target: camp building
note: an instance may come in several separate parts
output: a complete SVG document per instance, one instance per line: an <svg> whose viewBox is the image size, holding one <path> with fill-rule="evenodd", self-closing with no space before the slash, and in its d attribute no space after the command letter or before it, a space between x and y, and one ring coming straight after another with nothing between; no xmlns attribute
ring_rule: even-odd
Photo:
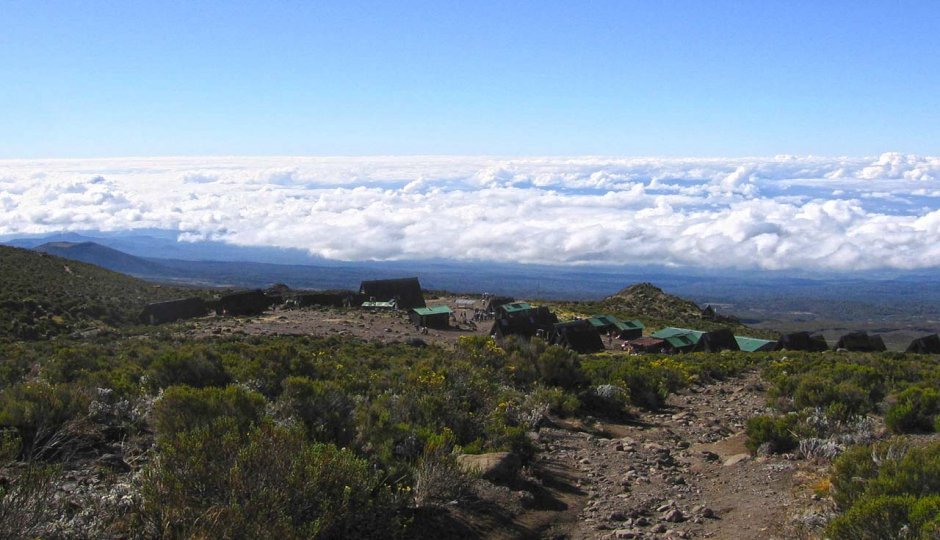
<svg viewBox="0 0 940 540"><path fill-rule="evenodd" d="M150 304L143 310L139 316L139 321L144 324L160 324L179 320L205 316L208 311L208 305L202 298L187 298L151 304Z"/></svg>
<svg viewBox="0 0 940 540"><path fill-rule="evenodd" d="M262 313L272 305L271 299L267 297L261 289L256 289L223 295L215 304L217 313L233 316L246 315L256 315Z"/></svg>
<svg viewBox="0 0 940 540"><path fill-rule="evenodd" d="M612 332L620 339L629 340L641 338L644 326L640 321L634 320L623 322L616 317L611 315L596 315L587 320L598 330L601 335L606 335Z"/></svg>
<svg viewBox="0 0 940 540"><path fill-rule="evenodd" d="M449 328L452 311L448 306L436 306L434 307L416 308L412 309L409 315L411 319L415 324L423 327L439 329L445 329Z"/></svg>
<svg viewBox="0 0 940 540"><path fill-rule="evenodd" d="M739 336L733 336L740 350L744 352L767 352L777 350L778 345L778 341L767 340L755 338Z"/></svg>
<svg viewBox="0 0 940 540"><path fill-rule="evenodd" d="M912 342L907 348L905 352L907 353L920 354L940 354L940 338L936 333L913 340Z"/></svg>
<svg viewBox="0 0 940 540"><path fill-rule="evenodd" d="M775 342L764 340L758 340L754 338L740 338L734 335L730 329L722 329L706 332L681 328L668 327L651 334L651 338L663 340L663 348L670 352L680 353L689 352L718 352L726 350L736 351L740 350L751 352L758 350L774 350L770 347L775 347ZM743 348L740 343L745 343Z"/></svg>
<svg viewBox="0 0 940 540"><path fill-rule="evenodd" d="M700 331L680 328L667 327L657 332L653 333L650 337L663 340L663 348L670 352L674 352L678 353L691 351L704 333Z"/></svg>
<svg viewBox="0 0 940 540"><path fill-rule="evenodd" d="M568 322L554 324L549 340L549 344L563 346L581 354L585 354L603 351L604 346L597 329L589 320L577 320Z"/></svg>
<svg viewBox="0 0 940 540"><path fill-rule="evenodd" d="M490 334L500 339L512 335L517 335L528 337L542 336L547 339L552 332L555 323L559 322L557 316L546 307L534 308L525 303L520 302L499 306L496 310L496 319L491 330Z"/></svg>
<svg viewBox="0 0 940 540"><path fill-rule="evenodd" d="M809 332L803 331L781 336L778 341L778 350L798 351L819 352L823 352L829 350L828 344L824 338L820 336L812 336Z"/></svg>
<svg viewBox="0 0 940 540"><path fill-rule="evenodd" d="M714 353L727 350L734 351L740 350L737 341L735 337L730 329L721 329L703 333L693 348L691 352L703 352Z"/></svg>
<svg viewBox="0 0 940 540"><path fill-rule="evenodd" d="M387 310L393 310L396 308L396 304L394 300L390 301L384 302L369 301L363 302L361 305L362 308L370 309Z"/></svg>
<svg viewBox="0 0 940 540"><path fill-rule="evenodd" d="M398 308L407 310L426 307L418 277L409 278L363 281L361 283L359 293L374 302L386 302L394 299Z"/></svg>
<svg viewBox="0 0 940 540"><path fill-rule="evenodd" d="M870 335L865 332L857 332L844 335L840 338L835 347L837 349L842 349L855 352L867 352L886 351L886 347L881 337Z"/></svg>

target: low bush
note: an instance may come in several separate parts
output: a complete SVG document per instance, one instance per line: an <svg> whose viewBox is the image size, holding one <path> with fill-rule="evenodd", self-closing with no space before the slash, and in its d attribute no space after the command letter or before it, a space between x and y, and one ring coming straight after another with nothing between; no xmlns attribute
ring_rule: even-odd
<svg viewBox="0 0 940 540"><path fill-rule="evenodd" d="M886 426L894 433L932 432L940 409L940 394L936 389L922 386L915 386L907 389L897 395L895 403L888 408L885 415Z"/></svg>
<svg viewBox="0 0 940 540"><path fill-rule="evenodd" d="M155 404L153 414L157 434L162 440L166 440L186 431L204 427L211 424L220 417L226 417L231 421L243 432L261 420L267 401L262 395L234 385L226 388L193 388L186 386L169 387Z"/></svg>
<svg viewBox="0 0 940 540"><path fill-rule="evenodd" d="M153 360L146 375L147 386L154 391L176 385L185 385L197 388L212 386L224 386L232 380L223 368L220 357L211 349L204 346L196 346L183 349L166 351Z"/></svg>
<svg viewBox="0 0 940 540"><path fill-rule="evenodd" d="M133 514L126 524L128 528L140 528L154 538L228 538L237 539L274 538L295 539L361 537L388 537L396 532L388 509L392 499L392 492L371 469L368 463L335 446L309 442L302 427L283 428L265 422L245 432L231 418L222 418L207 426L176 434L166 440L140 480L140 498Z"/></svg>
<svg viewBox="0 0 940 540"><path fill-rule="evenodd" d="M315 381L302 377L289 377L282 382L283 391L278 399L278 413L283 416L292 417L302 422L311 438L321 442L331 442L344 447L353 441L356 431L354 419L355 402L333 381Z"/></svg>
<svg viewBox="0 0 940 540"><path fill-rule="evenodd" d="M56 497L58 468L36 462L28 462L23 467L10 468L11 464L22 454L22 444L18 436L10 432L0 433L0 470L5 471L3 483L0 487L0 538L15 540L32 540L41 536L41 529L55 514L54 502Z"/></svg>
<svg viewBox="0 0 940 540"><path fill-rule="evenodd" d="M0 429L11 429L16 432L24 456L51 458L59 457L63 452L69 452L81 436L80 424L87 412L90 401L86 393L71 384L49 384L43 381L35 381L30 383L20 383L0 393Z"/></svg>
<svg viewBox="0 0 940 540"><path fill-rule="evenodd" d="M745 445L752 453L756 453L761 446L768 444L772 453L786 453L795 450L799 444L799 438L795 432L798 419L796 415L785 415L780 417L766 416L757 416L748 420L746 428L747 439Z"/></svg>
<svg viewBox="0 0 940 540"><path fill-rule="evenodd" d="M536 365L539 381L546 385L559 387L568 390L577 388L587 383L587 378L582 368L579 355L571 350L557 346L549 347L538 356Z"/></svg>

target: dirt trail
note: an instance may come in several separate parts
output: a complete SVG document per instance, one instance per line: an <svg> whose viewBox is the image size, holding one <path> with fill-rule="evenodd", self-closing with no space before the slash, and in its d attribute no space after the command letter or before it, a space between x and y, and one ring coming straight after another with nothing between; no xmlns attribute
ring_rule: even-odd
<svg viewBox="0 0 940 540"><path fill-rule="evenodd" d="M577 425L560 425L539 430L539 444L543 447L533 471L548 471L544 464L549 464L583 493L570 497L568 510L543 523L536 536L583 539L614 538L704 538L728 540L785 538L785 524L793 514L816 505L808 486L815 473L812 465L779 457L751 458L745 449L743 431L747 419L763 410L765 399L756 375L752 375L699 388L671 398L668 409L658 414L642 414L635 425L597 423L580 432ZM530 519L531 511L518 517L524 525Z"/></svg>

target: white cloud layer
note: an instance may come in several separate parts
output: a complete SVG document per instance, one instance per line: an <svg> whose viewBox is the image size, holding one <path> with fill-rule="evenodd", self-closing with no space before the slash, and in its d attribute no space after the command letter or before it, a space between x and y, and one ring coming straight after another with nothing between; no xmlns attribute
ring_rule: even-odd
<svg viewBox="0 0 940 540"><path fill-rule="evenodd" d="M711 267L818 270L913 269L940 266L940 158L889 153L871 158L774 157L737 159L408 157L330 158L173 158L0 161L0 235L79 230L113 231L140 228L179 230L181 240L214 239L236 244L301 248L321 257L345 260L383 260L437 258L560 264L663 264Z"/></svg>

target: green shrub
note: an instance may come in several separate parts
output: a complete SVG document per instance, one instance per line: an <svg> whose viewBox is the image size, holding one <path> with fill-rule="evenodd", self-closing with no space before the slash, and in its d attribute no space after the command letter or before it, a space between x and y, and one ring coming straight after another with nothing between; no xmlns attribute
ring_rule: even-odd
<svg viewBox="0 0 940 540"><path fill-rule="evenodd" d="M24 455L29 456L50 458L68 451L81 435L80 423L87 413L90 400L84 392L70 384L49 384L42 381L35 381L31 383L21 383L0 393L0 428L14 429L18 435Z"/></svg>
<svg viewBox="0 0 940 540"><path fill-rule="evenodd" d="M234 385L226 388L209 388L199 389L186 386L169 387L155 404L153 413L157 434L162 439L173 437L182 432L204 427L221 417L229 417L242 432L260 421L267 402L262 395Z"/></svg>
<svg viewBox="0 0 940 540"><path fill-rule="evenodd" d="M553 346L548 348L537 357L537 370L540 381L547 385L570 389L580 387L588 381L582 369L579 355L571 350L557 346Z"/></svg>
<svg viewBox="0 0 940 540"><path fill-rule="evenodd" d="M198 347L186 350L172 350L164 352L152 362L146 376L147 386L154 391L176 385L185 385L196 388L201 388L209 386L223 386L229 383L231 379L224 370L220 359L212 350L205 347Z"/></svg>
<svg viewBox="0 0 940 540"><path fill-rule="evenodd" d="M935 421L940 410L940 394L933 388L916 386L906 389L897 396L896 403L889 408L885 415L885 423L890 430L896 433L930 432L934 430Z"/></svg>
<svg viewBox="0 0 940 540"><path fill-rule="evenodd" d="M230 538L234 539L277 538L291 539L389 536L394 530L386 510L392 501L390 492L366 462L332 445L309 443L302 428L280 428L264 422L245 433L231 418L223 418L208 426L181 433L167 439L150 465L144 470L140 484L140 500L128 527L143 529L148 536L163 538Z"/></svg>
<svg viewBox="0 0 940 540"><path fill-rule="evenodd" d="M834 461L832 477L833 499L840 508L847 509L864 499L885 495L893 496L912 495L919 498L940 494L940 442L917 444L905 439L896 439L869 446L859 446L850 449Z"/></svg>
<svg viewBox="0 0 940 540"><path fill-rule="evenodd" d="M827 527L826 532L832 540L885 540L911 538L916 538L916 531L904 532L910 530L910 514L916 501L913 496L879 496L871 499L867 499L854 506L844 514L834 519Z"/></svg>
<svg viewBox="0 0 940 540"><path fill-rule="evenodd" d="M329 381L314 381L301 377L289 377L282 382L283 390L278 400L279 414L296 418L304 424L310 437L321 442L331 442L341 446L346 446L352 441L356 433L354 419L355 403L336 383Z"/></svg>
<svg viewBox="0 0 940 540"><path fill-rule="evenodd" d="M748 420L746 428L746 447L754 454L763 444L768 443L773 453L783 453L790 452L798 446L799 440L794 431L797 421L797 417L793 415L786 415L781 417L763 416L754 417Z"/></svg>
<svg viewBox="0 0 940 540"><path fill-rule="evenodd" d="M15 540L23 540L39 538L43 527L56 517L54 502L56 497L59 468L35 462L29 462L18 467L9 467L22 453L22 445L18 436L10 432L2 432L0 436L0 470L4 470L4 481L0 489L0 538Z"/></svg>

